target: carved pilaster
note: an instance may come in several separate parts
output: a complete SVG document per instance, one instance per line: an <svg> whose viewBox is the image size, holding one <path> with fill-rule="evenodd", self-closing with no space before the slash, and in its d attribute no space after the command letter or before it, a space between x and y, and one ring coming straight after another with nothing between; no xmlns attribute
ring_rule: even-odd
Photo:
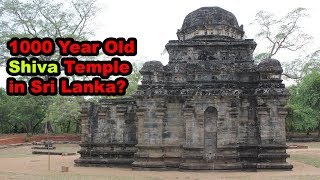
<svg viewBox="0 0 320 180"><path fill-rule="evenodd" d="M143 144L144 140L144 127L143 129L144 125L143 127L144 123L144 111L146 110L139 108L141 109L138 109L136 113L137 121L137 136L138 144Z"/></svg>

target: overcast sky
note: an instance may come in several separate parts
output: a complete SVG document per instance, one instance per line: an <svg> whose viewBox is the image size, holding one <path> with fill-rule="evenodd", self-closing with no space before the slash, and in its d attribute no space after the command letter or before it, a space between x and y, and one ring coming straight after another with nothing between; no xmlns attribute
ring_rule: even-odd
<svg viewBox="0 0 320 180"><path fill-rule="evenodd" d="M298 7L309 8L310 17L303 19L302 24L305 32L314 37L314 43L309 45L305 53L310 53L317 49L320 49L320 4L318 0L266 0L264 1L254 0L167 0L150 1L152 0L98 0L100 10L94 22L95 35L91 40L103 40L109 37L136 37L138 41L138 54L134 59L137 61L160 60L165 65L168 61L168 55L161 55L168 40L177 40L176 31L181 28L185 16L192 11L204 6L218 6L233 13L237 18L239 25L243 24L245 33L247 38L254 39L258 29L254 26L249 24L254 21L256 13L262 10L274 13L277 16L284 16L285 14ZM276 58L285 61L294 59L299 54L285 52L281 52ZM5 84L7 75L4 68L0 68L0 73L1 77L0 82L0 87L5 87ZM263 46L259 45L259 40L255 39L258 43L257 51L261 50Z"/></svg>

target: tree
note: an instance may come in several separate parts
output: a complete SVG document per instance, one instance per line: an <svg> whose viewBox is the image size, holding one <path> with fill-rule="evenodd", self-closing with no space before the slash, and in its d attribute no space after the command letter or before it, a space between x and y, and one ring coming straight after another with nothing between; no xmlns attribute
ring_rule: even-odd
<svg viewBox="0 0 320 180"><path fill-rule="evenodd" d="M2 0L0 3L0 57L1 60L9 59L9 55L6 49L6 42L13 37L30 37L28 38L36 37L49 37L54 39L58 37L71 37L80 40L84 40L91 34L92 30L89 23L95 16L97 9L95 0L87 0L79 1L69 0L61 2L54 1L40 0L23 1L19 0ZM39 59L43 61L55 60L59 61L61 56L40 56ZM0 63L4 63L5 61L0 62Z"/></svg>
<svg viewBox="0 0 320 180"><path fill-rule="evenodd" d="M257 37L266 39L269 45L266 52L262 53L257 56L259 58L270 58L277 54L279 50L284 49L292 51L296 51L299 50L311 41L312 37L305 33L300 29L302 29L299 25L300 20L308 15L305 8L297 8L285 15L283 18L277 19L275 17L272 13L270 13L263 11L257 12L255 21L260 27L260 31L258 32Z"/></svg>
<svg viewBox="0 0 320 180"><path fill-rule="evenodd" d="M126 76L127 80L128 80L129 84L126 90L126 94L123 96L95 96L90 98L89 101L96 103L100 101L100 100L104 98L113 99L119 98L130 97L137 91L139 83L141 79L141 74L139 71L141 67L140 64L132 63L132 72L130 75Z"/></svg>
<svg viewBox="0 0 320 180"><path fill-rule="evenodd" d="M286 75L286 77L295 77L294 79L298 84L306 74L308 74L313 71L320 71L320 50L318 50L313 53L302 58L298 58L290 62L284 62L283 64L285 71L286 72L282 73Z"/></svg>
<svg viewBox="0 0 320 180"><path fill-rule="evenodd" d="M0 88L0 133L26 133L31 134L44 132L43 128L47 122L51 123L52 132L59 133L71 133L80 132L80 123L79 119L80 111L80 104L79 102L85 99L82 97L72 97L58 96L52 97L36 96L28 95L20 97L16 96L7 96L4 89Z"/></svg>
<svg viewBox="0 0 320 180"><path fill-rule="evenodd" d="M14 126L14 125L10 123L9 118L10 107L8 105L7 107L8 96L6 94L5 89L1 88L0 89L0 133L9 133Z"/></svg>
<svg viewBox="0 0 320 180"><path fill-rule="evenodd" d="M0 0L0 66L11 56L6 48L6 42L13 37L26 37L30 38L37 37L41 38L48 37L54 39L58 37L70 37L79 41L82 40L86 40L93 32L90 25L98 9L95 0L89 0L77 1L73 0L59 1L35 0L24 1L22 0ZM6 103L7 106L16 108L21 114L18 113L16 118L13 113L11 113L12 117L6 122L11 122L11 120L15 119L15 126L19 121L24 122L30 122L29 115L32 116L36 114L30 112L33 107L35 111L40 110L44 112L48 107L48 103L51 99L47 97L30 97L28 96L17 99L14 97L9 97ZM61 57L57 52L54 56L41 56L37 57L41 61L60 61ZM43 100L43 107L36 106L30 106L29 110L24 105L28 106L30 103L23 101L28 98L31 102ZM33 117L40 121L35 124L41 124L44 117ZM27 81L30 77L19 77ZM48 121L49 129L52 129L51 123ZM31 127L26 127L25 131L29 131ZM48 79L49 77L45 75L44 79ZM12 99L18 101L8 101ZM41 104L42 102L37 102Z"/></svg>
<svg viewBox="0 0 320 180"><path fill-rule="evenodd" d="M138 83L140 82L141 78L141 73L139 71L140 69L137 64L133 63L132 66L133 66L132 71L132 72L128 77L127 75L128 82L129 80L129 85L126 91L126 95L124 96L130 96L132 95L137 91L138 87Z"/></svg>
<svg viewBox="0 0 320 180"><path fill-rule="evenodd" d="M288 106L290 110L287 119L286 124L287 122L287 127L291 130L305 131L309 132L318 129L318 135L320 138L320 71L312 71L305 76L302 80L300 84L291 87L290 90L291 95L289 98Z"/></svg>
<svg viewBox="0 0 320 180"><path fill-rule="evenodd" d="M45 115L46 110L46 106L50 98L45 97L28 95L22 97L14 96L8 96L4 94L0 102L0 108L2 132L11 133L38 133L41 129L41 125Z"/></svg>
<svg viewBox="0 0 320 180"><path fill-rule="evenodd" d="M47 111L45 117L45 121L48 122L48 121L53 123L54 128L54 132L57 133L76 133L79 128L80 105L76 97L56 96L55 95L50 103Z"/></svg>

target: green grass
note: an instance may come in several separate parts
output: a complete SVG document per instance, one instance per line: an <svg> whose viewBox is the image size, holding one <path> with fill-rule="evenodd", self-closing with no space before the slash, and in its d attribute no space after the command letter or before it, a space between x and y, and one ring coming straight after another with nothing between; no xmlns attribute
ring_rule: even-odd
<svg viewBox="0 0 320 180"><path fill-rule="evenodd" d="M318 155L309 155L295 154L291 154L290 159L301 162L305 164L307 164L315 167L320 168L320 156Z"/></svg>

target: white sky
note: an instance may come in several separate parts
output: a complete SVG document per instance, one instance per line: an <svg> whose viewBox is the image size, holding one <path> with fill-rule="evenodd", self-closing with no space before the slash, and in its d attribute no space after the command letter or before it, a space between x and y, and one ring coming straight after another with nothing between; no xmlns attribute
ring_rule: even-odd
<svg viewBox="0 0 320 180"><path fill-rule="evenodd" d="M138 41L138 53L136 57L132 58L137 62L143 62L151 60L160 60L165 65L168 61L168 55L161 55L167 42L171 40L177 39L176 33L181 27L185 16L192 11L204 6L218 6L231 12L236 16L239 24L243 24L247 38L253 39L258 29L250 24L254 21L256 13L262 10L274 13L277 16L282 16L294 9L298 7L309 8L310 17L304 19L302 23L305 32L314 37L314 43L309 45L305 53L310 53L320 48L320 1L316 0L263 0L265 1L254 0L164 0L152 1L148 0L98 0L100 10L94 22L95 35L91 40L103 40L109 37L136 37ZM295 59L299 54L293 53L283 52L276 56L280 61L286 61ZM4 68L0 68L0 86L5 88L7 74ZM264 47L258 44L260 40L256 39L258 46L256 51ZM132 59L123 57L122 59Z"/></svg>

